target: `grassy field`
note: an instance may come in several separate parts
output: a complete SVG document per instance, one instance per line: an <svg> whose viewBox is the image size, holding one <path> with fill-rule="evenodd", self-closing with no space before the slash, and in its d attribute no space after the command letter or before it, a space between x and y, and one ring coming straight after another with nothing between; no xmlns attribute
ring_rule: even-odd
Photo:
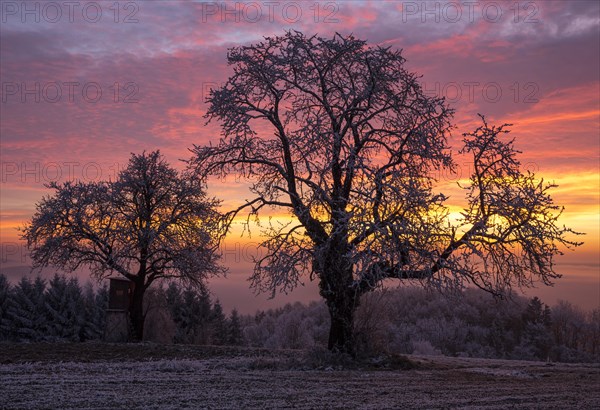
<svg viewBox="0 0 600 410"><path fill-rule="evenodd" d="M477 408L496 409L519 408L589 409L600 408L600 364L570 364L422 356L390 357L353 362L321 351L268 351L263 349L173 345L84 343L80 344L0 344L0 407L10 409L54 408L59 409L116 408L164 409L187 408L242 408L305 409L320 408L335 409L362 408L366 409L399 408Z"/></svg>

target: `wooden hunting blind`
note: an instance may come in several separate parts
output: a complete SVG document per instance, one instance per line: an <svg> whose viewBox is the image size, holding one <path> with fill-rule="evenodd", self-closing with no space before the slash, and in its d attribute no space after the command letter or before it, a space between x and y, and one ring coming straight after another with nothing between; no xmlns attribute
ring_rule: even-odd
<svg viewBox="0 0 600 410"><path fill-rule="evenodd" d="M109 278L109 295L108 308L106 312L106 324L104 336L105 341L116 342L126 342L131 340L132 330L129 313L130 302L133 294L134 283L128 279L118 278Z"/></svg>
<svg viewBox="0 0 600 410"><path fill-rule="evenodd" d="M120 310L129 311L129 306L134 284L130 280L118 278L110 278L109 295L109 303L108 310Z"/></svg>

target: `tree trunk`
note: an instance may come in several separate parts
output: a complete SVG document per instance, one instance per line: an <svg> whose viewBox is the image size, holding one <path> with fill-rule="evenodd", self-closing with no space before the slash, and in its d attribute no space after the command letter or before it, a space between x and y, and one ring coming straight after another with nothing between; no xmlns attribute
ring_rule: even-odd
<svg viewBox="0 0 600 410"><path fill-rule="evenodd" d="M319 274L320 282L319 281L320 294L326 301L331 319L328 346L328 350L349 354L355 357L355 347L353 334L354 316L359 300L360 294L354 286L352 261L347 256L349 252L349 248L346 231L342 228L333 228L336 233L323 247L316 252L313 264Z"/></svg>
<svg viewBox="0 0 600 410"><path fill-rule="evenodd" d="M320 291L321 295L326 301L331 319L328 346L329 350L355 355L353 332L354 315L357 307L358 307L359 295L353 287L352 270L345 261L337 261L340 263L332 263L328 265L329 269L325 270L320 282Z"/></svg>
<svg viewBox="0 0 600 410"><path fill-rule="evenodd" d="M130 303L130 315L133 331L132 340L139 341L143 340L144 322L145 318L143 308L143 301L145 290L143 283L135 282L135 285Z"/></svg>
<svg viewBox="0 0 600 410"><path fill-rule="evenodd" d="M350 354L351 356L355 356L355 349L353 333L353 328L354 314L356 309L356 305L354 295L351 297L338 297L331 300L327 300L331 321L328 344L328 349L334 351Z"/></svg>

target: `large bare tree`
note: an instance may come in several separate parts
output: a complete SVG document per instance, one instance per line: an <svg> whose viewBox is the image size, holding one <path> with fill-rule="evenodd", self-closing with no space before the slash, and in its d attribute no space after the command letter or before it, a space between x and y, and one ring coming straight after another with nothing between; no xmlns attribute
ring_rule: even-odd
<svg viewBox="0 0 600 410"><path fill-rule="evenodd" d="M552 186L539 181L531 174L521 172L512 141L504 138L507 128L484 125L464 137L463 154L472 156L474 167L466 193L469 201L461 219L452 225L444 194L434 192L436 170L454 167L447 141L453 113L443 99L425 95L415 74L406 70L401 52L385 47L372 47L357 38L336 34L333 38L309 37L295 31L248 46L230 48L227 59L234 73L221 88L210 91L207 119L221 122L223 136L215 145L194 147L191 165L203 177L236 173L251 179L253 196L228 214L230 224L241 213L256 217L271 207L287 209L292 217L290 224L270 224L265 233L265 255L257 260L251 282L260 291L292 290L306 276L319 281L320 295L325 299L331 316L329 348L352 353L353 316L361 295L379 286L386 279L413 279L440 286L461 286L470 283L500 295L513 286L528 286L536 279L548 284L558 276L553 260L561 245L578 246L566 237L570 229L556 225L560 210L547 193Z"/></svg>
<svg viewBox="0 0 600 410"><path fill-rule="evenodd" d="M130 306L130 314L136 337L142 339L144 323L143 300L145 292L156 280L173 278L182 280L194 285L202 285L207 275L220 273L222 269L218 264L217 244L219 236L220 216L216 210L217 201L207 197L200 181L188 173L179 173L167 164L158 151L132 156L126 168L111 182L67 182L63 184L52 183L48 186L56 191L37 203L37 211L24 229L23 236L31 250L34 267L57 266L72 272L83 266L89 267L93 276L98 280L114 274L121 275L135 283Z"/></svg>

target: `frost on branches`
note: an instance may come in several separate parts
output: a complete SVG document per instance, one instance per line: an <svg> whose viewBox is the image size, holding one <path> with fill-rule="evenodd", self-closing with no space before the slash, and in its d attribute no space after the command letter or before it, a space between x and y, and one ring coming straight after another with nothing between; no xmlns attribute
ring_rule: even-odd
<svg viewBox="0 0 600 410"><path fill-rule="evenodd" d="M301 283L303 276L318 280L322 297L326 300L331 318L329 348L352 353L352 331L354 314L361 295L377 287L385 278L414 279L438 286L473 284L498 294L514 285L529 286L535 279L547 283L559 276L554 270L553 257L560 253L559 245L578 246L565 237L571 230L557 225L559 210L548 195L549 186L520 171L512 143L504 140L505 127L491 127L486 123L465 138L463 152L472 155L476 167L466 190L469 204L457 226L450 224L444 194L434 192L433 172L443 168L452 169L454 163L447 144L453 112L441 98L426 96L419 84L417 75L406 70L401 52L387 47L372 47L352 36L335 35L331 40L291 31L282 36L266 38L261 43L229 49L228 60L234 72L223 87L210 91L207 119L220 121L223 137L213 146L195 146L190 164L201 177L237 173L251 180L253 197L228 214L230 223L239 213L246 213L249 221L267 208L286 208L294 218L290 224L269 224L263 244L266 254L257 261L251 280L257 290L275 293L277 289L288 291Z"/></svg>
<svg viewBox="0 0 600 410"><path fill-rule="evenodd" d="M56 266L72 272L82 266L89 267L94 277L100 279L118 273L136 284L129 311L137 338L142 339L144 322L143 301L144 293L156 280L176 278L199 286L208 275L222 272L217 262L217 247L220 215L216 212L217 200L207 198L200 180L187 173L179 173L167 164L159 152L132 155L126 169L122 170L114 182L67 182L63 184L52 183L48 186L56 192L42 199L37 205L36 213L24 229L23 236L31 250L34 267Z"/></svg>

